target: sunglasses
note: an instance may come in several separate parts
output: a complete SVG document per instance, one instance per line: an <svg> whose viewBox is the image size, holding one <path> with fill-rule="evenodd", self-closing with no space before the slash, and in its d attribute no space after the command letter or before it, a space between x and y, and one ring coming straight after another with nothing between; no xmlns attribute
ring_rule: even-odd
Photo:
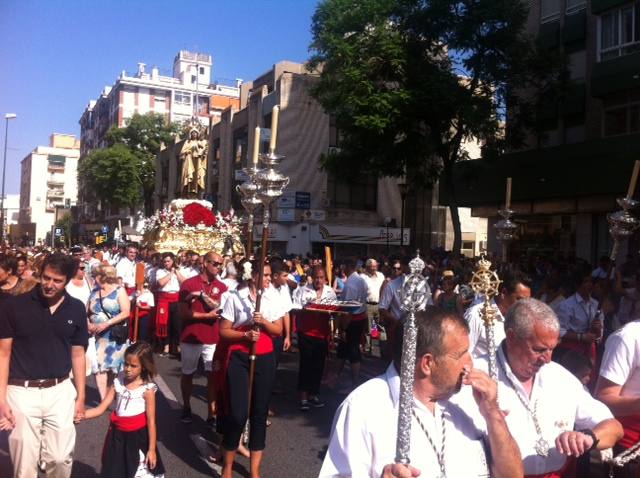
<svg viewBox="0 0 640 478"><path fill-rule="evenodd" d="M222 263L221 262L211 261L206 261L210 264L214 266L218 267L222 266Z"/></svg>
<svg viewBox="0 0 640 478"><path fill-rule="evenodd" d="M403 269L400 267L394 267L391 269L395 270L399 270L398 271Z"/></svg>

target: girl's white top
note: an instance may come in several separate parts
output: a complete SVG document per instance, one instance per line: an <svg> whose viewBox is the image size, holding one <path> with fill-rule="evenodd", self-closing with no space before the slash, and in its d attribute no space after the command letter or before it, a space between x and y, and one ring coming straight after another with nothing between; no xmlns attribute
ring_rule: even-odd
<svg viewBox="0 0 640 478"><path fill-rule="evenodd" d="M151 390L155 393L158 387L155 383L151 382L146 383L132 390L128 389L124 386L124 378L123 374L119 374L114 380L114 386L116 394L116 405L115 410L117 415L121 417L127 417L139 415L146 411L146 404L144 394L147 390Z"/></svg>

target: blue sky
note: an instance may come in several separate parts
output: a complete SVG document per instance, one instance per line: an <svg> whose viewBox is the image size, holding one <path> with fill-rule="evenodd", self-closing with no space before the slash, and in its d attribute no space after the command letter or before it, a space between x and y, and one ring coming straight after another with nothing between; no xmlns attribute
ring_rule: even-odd
<svg viewBox="0 0 640 478"><path fill-rule="evenodd" d="M311 18L318 0L0 0L0 118L2 125L0 132L0 147L4 146L4 114L10 112L19 115L9 123L7 162L7 194L19 193L20 161L38 145L47 145L52 132L75 134L79 137L79 118L90 99L95 99L105 85L111 85L122 70L134 73L140 60L150 67L157 65L164 74L170 72L175 54L183 48L213 55L213 78L224 82L236 78L253 79L281 60L304 61L308 56Z"/></svg>

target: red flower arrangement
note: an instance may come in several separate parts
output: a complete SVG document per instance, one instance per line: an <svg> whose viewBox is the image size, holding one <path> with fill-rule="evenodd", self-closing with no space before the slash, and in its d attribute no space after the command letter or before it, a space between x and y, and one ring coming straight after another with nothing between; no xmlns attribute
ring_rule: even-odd
<svg viewBox="0 0 640 478"><path fill-rule="evenodd" d="M199 224L203 224L207 227L215 226L216 222L216 218L212 211L198 203L193 202L184 207L183 212L183 222L187 225L192 226L196 226Z"/></svg>

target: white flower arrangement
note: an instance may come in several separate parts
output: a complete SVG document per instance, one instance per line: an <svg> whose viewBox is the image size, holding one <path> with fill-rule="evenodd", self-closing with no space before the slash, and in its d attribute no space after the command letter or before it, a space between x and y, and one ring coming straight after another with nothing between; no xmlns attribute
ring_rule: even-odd
<svg viewBox="0 0 640 478"><path fill-rule="evenodd" d="M243 273L241 277L243 281L247 281L251 279L252 273L252 267L251 262L247 261L243 264Z"/></svg>

